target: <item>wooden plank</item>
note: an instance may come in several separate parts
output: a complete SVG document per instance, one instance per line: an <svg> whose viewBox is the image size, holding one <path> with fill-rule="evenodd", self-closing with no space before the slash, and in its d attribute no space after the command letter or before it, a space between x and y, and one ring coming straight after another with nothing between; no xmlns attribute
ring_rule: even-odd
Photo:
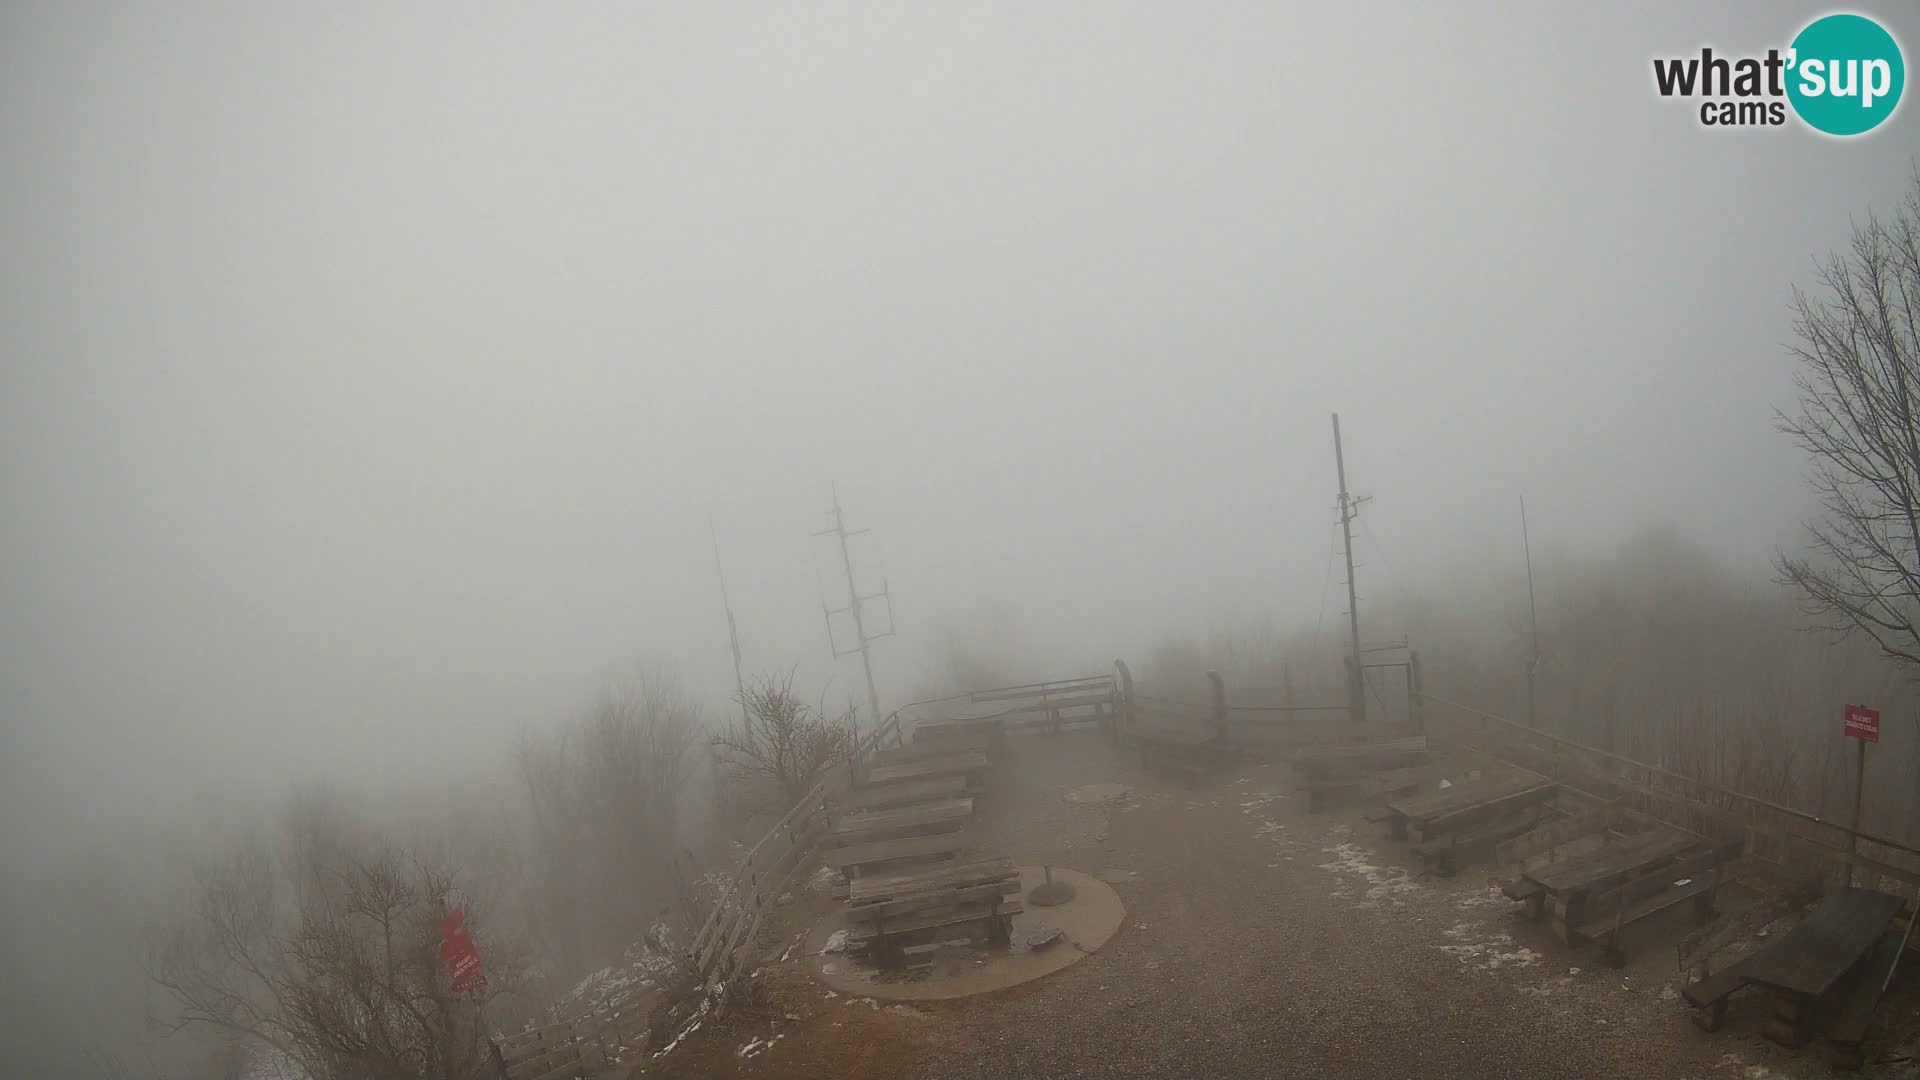
<svg viewBox="0 0 1920 1080"><path fill-rule="evenodd" d="M1434 861L1441 876L1451 876L1457 868L1461 859L1472 857L1485 852L1500 841L1530 827L1533 819L1504 818L1478 823L1470 827L1434 836L1414 846L1413 851L1425 860Z"/></svg>
<svg viewBox="0 0 1920 1080"><path fill-rule="evenodd" d="M1902 949L1901 934L1887 933L1882 936L1860 964L1839 998L1827 1031L1829 1041L1851 1047L1863 1041L1874 1011L1885 992L1888 979Z"/></svg>
<svg viewBox="0 0 1920 1080"><path fill-rule="evenodd" d="M1582 921L1574 930L1580 937L1593 937L1661 911L1676 903L1712 889L1717 885L1715 852L1699 852L1655 871L1629 880L1592 898L1582 913Z"/></svg>
<svg viewBox="0 0 1920 1080"><path fill-rule="evenodd" d="M822 853L823 861L832 868L839 870L898 859L952 854L965 850L973 839L965 829L957 832L875 841L827 850Z"/></svg>
<svg viewBox="0 0 1920 1080"><path fill-rule="evenodd" d="M886 925L885 933L890 936L910 934L927 930L973 922L993 916L1009 916L1021 913L1024 909L1024 901L1017 899L1001 900L996 909L990 904L977 902L970 904L919 912ZM857 942L869 941L878 935L872 923L862 922L848 928L849 940Z"/></svg>
<svg viewBox="0 0 1920 1080"><path fill-rule="evenodd" d="M949 863L863 878L850 884L847 899L854 905L877 902L915 893L983 884L1017 878L1019 872L1009 857Z"/></svg>
<svg viewBox="0 0 1920 1080"><path fill-rule="evenodd" d="M883 809L964 796L967 792L966 778L956 776L860 788L848 792L840 807L845 811Z"/></svg>
<svg viewBox="0 0 1920 1080"><path fill-rule="evenodd" d="M1537 829L1502 843L1495 849L1496 860L1502 864L1520 863L1533 856L1604 830L1618 823L1624 816L1617 806L1606 806L1573 815L1547 824Z"/></svg>
<svg viewBox="0 0 1920 1080"><path fill-rule="evenodd" d="M1901 897L1865 889L1847 888L1827 896L1808 918L1795 926L1783 938L1742 964L1743 971L1754 981L1806 997L1818 997L1825 994L1871 947L1902 908Z"/></svg>
<svg viewBox="0 0 1920 1080"><path fill-rule="evenodd" d="M865 783L869 785L910 781L983 772L991 766L983 751L973 750L960 753L950 753L891 764L878 765L869 770Z"/></svg>
<svg viewBox="0 0 1920 1080"><path fill-rule="evenodd" d="M836 845L853 844L895 836L957 828L972 816L974 803L971 798L961 797L875 810L844 816L835 823L827 840Z"/></svg>
<svg viewBox="0 0 1920 1080"><path fill-rule="evenodd" d="M1693 837L1670 830L1658 829L1627 838L1587 854L1567 858L1549 866L1527 871L1526 875L1550 892L1560 893L1583 889L1603 882L1610 878L1631 874L1654 862L1680 854L1697 843Z"/></svg>
<svg viewBox="0 0 1920 1080"><path fill-rule="evenodd" d="M1436 791L1389 801L1388 807L1415 824L1431 820L1435 821L1516 795L1525 795L1554 787L1552 781L1534 774L1519 772L1502 772L1475 780L1459 782Z"/></svg>
<svg viewBox="0 0 1920 1080"><path fill-rule="evenodd" d="M989 903L996 898L1019 894L1021 883L1016 879L1009 881L994 881L979 885L906 895L898 898L849 908L847 914L848 921L875 924L887 929L886 924L916 913L972 903Z"/></svg>

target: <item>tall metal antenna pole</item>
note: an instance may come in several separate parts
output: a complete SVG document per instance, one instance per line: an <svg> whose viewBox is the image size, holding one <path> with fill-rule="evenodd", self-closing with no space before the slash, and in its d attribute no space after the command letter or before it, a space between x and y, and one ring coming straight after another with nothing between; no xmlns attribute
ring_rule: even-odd
<svg viewBox="0 0 1920 1080"><path fill-rule="evenodd" d="M1358 617L1357 599L1350 523L1357 514L1357 503L1348 493L1344 471L1344 461L1338 413L1331 415L1336 455L1336 464L1339 487L1338 506L1341 522L1349 598L1350 644L1349 700L1351 717L1355 724L1365 724L1366 710Z"/></svg>
<svg viewBox="0 0 1920 1080"><path fill-rule="evenodd" d="M740 707L743 723L750 725L742 669L742 652L738 640L736 620L731 608L717 541L717 530L710 512L709 524L717 575L728 627L733 667L736 678L737 701Z"/></svg>
<svg viewBox="0 0 1920 1080"><path fill-rule="evenodd" d="M1536 671L1540 658L1533 570L1531 562L1530 541L1524 495L1520 495L1520 505L1528 589L1531 636L1531 654L1527 667L1527 706L1529 727L1537 727L1536 696Z"/></svg>
<svg viewBox="0 0 1920 1080"><path fill-rule="evenodd" d="M847 542L849 537L869 531L864 529L850 531L845 528L843 511L839 503L836 483L833 488L833 506L830 512L831 527L813 535L832 535L837 537L848 587L849 606L839 610L850 612L857 638L857 648L843 651L833 642L831 617L835 610L826 610L830 645L836 658L858 652L862 660L868 694L870 712L875 726L880 722L881 713L871 663L870 642L893 634L889 591L885 581L881 593L864 595L858 592ZM868 636L863 616L864 601L885 597L888 603L888 629L883 633Z"/></svg>

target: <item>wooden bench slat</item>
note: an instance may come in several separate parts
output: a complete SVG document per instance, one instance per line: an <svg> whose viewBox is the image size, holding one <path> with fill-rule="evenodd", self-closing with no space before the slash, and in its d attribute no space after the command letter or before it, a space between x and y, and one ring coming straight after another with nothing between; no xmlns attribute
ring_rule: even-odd
<svg viewBox="0 0 1920 1080"><path fill-rule="evenodd" d="M900 859L954 854L966 849L973 839L965 829L955 832L867 842L828 850L822 853L823 861L830 867L841 870Z"/></svg>
<svg viewBox="0 0 1920 1080"><path fill-rule="evenodd" d="M1009 857L940 864L924 868L863 878L849 886L847 898L855 905L871 903L911 894L955 887L977 885L1017 878L1018 870Z"/></svg>
<svg viewBox="0 0 1920 1080"><path fill-rule="evenodd" d="M1691 982L1682 989L1681 996L1688 1004L1697 1008L1708 1008L1724 1000L1748 984L1748 980L1734 966L1710 975L1703 979Z"/></svg>
<svg viewBox="0 0 1920 1080"><path fill-rule="evenodd" d="M851 922L879 925L891 931L891 921L919 912L977 902L989 902L995 898L1017 894L1021 888L1017 878L961 888L948 888L850 908L846 915Z"/></svg>
<svg viewBox="0 0 1920 1080"><path fill-rule="evenodd" d="M1009 916L1021 913L1024 909L1023 901L1016 898L1002 901L996 908L988 904L981 903L921 912L896 922L889 922L884 929L887 936L911 934L931 929L968 923L995 916ZM880 935L869 922L849 927L848 936L852 942L869 942Z"/></svg>
<svg viewBox="0 0 1920 1080"><path fill-rule="evenodd" d="M876 785L849 791L840 806L843 811L884 809L966 796L968 792L965 777L952 776L895 784Z"/></svg>

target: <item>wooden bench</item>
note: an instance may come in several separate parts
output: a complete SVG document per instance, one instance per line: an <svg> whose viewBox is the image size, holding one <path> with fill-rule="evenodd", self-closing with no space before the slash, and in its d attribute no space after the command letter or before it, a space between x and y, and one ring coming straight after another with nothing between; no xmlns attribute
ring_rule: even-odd
<svg viewBox="0 0 1920 1080"><path fill-rule="evenodd" d="M1866 889L1846 888L1826 896L1811 915L1794 926L1788 933L1728 966L1724 971L1688 986L1682 995L1689 1005L1706 1012L1695 1016L1696 1023L1709 1031L1717 1029L1724 1018L1726 1000L1744 985L1764 985L1773 991L1773 1015L1762 1034L1785 1047L1800 1047L1811 1037L1816 1018L1832 992L1876 950L1887 927L1902 907L1901 897ZM1865 1008L1870 1016L1872 1004L1854 1002L1852 1008ZM1840 1034L1852 1035L1851 1027Z"/></svg>
<svg viewBox="0 0 1920 1080"><path fill-rule="evenodd" d="M971 838L965 830L951 832L854 844L828 849L822 852L822 860L831 868L855 876L876 872L888 867L897 868L909 860L927 861L953 858L969 846Z"/></svg>
<svg viewBox="0 0 1920 1080"><path fill-rule="evenodd" d="M1889 931L1858 966L1842 990L1825 1035L1833 1049L1835 1068L1856 1072L1863 1065L1863 1044L1875 1010L1886 990L1888 979L1904 947L1904 935Z"/></svg>
<svg viewBox="0 0 1920 1080"><path fill-rule="evenodd" d="M1724 1021L1728 999L1736 992L1748 985L1749 981L1734 966L1688 984L1681 992L1682 998L1696 1010L1692 1016L1693 1022L1703 1030L1710 1032L1717 1031Z"/></svg>
<svg viewBox="0 0 1920 1080"><path fill-rule="evenodd" d="M856 906L898 899L912 895L949 889L1000 883L1006 896L1019 893L1018 870L1009 857L973 859L867 876L851 883L845 891L845 899Z"/></svg>
<svg viewBox="0 0 1920 1080"><path fill-rule="evenodd" d="M1600 938L1604 941L1603 955L1610 966L1622 966L1626 960L1622 937L1624 927L1685 901L1694 901L1696 919L1703 923L1712 918L1715 895L1719 883L1720 865L1715 852L1705 851L1679 860L1667 866L1627 881L1616 888L1595 897L1586 914L1586 919L1574 931L1582 939Z"/></svg>
<svg viewBox="0 0 1920 1080"><path fill-rule="evenodd" d="M844 815L834 822L826 837L826 843L837 846L959 830L973 814L972 798L959 797Z"/></svg>
<svg viewBox="0 0 1920 1080"><path fill-rule="evenodd" d="M985 885L941 890L853 908L848 913L850 924L848 936L849 947L864 949L881 968L903 967L908 946L927 932L983 922L989 944L1006 945L1010 940L1012 916L1025 909L1020 899L1006 897L1005 883L996 882ZM1019 891L1017 878L1013 883L1014 892Z"/></svg>
<svg viewBox="0 0 1920 1080"><path fill-rule="evenodd" d="M1537 817L1497 819L1474 826L1436 835L1413 846L1412 850L1417 857L1429 864L1438 877L1453 877L1463 859L1488 852L1498 843L1535 827Z"/></svg>
<svg viewBox="0 0 1920 1080"><path fill-rule="evenodd" d="M957 776L966 777L970 783L979 781L992 766L984 752L976 749L957 752L945 750L940 754L872 766L861 780L861 786L869 786Z"/></svg>

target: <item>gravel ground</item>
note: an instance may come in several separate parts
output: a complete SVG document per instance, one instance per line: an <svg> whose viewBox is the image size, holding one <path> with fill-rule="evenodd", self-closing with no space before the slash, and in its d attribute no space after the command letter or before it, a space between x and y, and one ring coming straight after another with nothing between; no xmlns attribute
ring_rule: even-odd
<svg viewBox="0 0 1920 1080"><path fill-rule="evenodd" d="M927 1080L1006 1077L1319 1076L1601 1076L1770 1078L1829 1075L1828 1052L1818 1040L1798 1052L1779 1049L1759 1036L1768 1004L1758 993L1736 997L1725 1028L1712 1036L1694 1029L1680 1001L1672 943L1688 926L1684 909L1629 930L1632 960L1624 970L1602 966L1595 946L1570 951L1489 887L1485 867L1466 867L1455 880L1412 877L1398 847L1352 811L1307 815L1283 764L1249 765L1195 787L1146 776L1135 761L1091 733L1016 736L1013 762L999 769L981 812L984 834L1022 863L1052 862L1108 877L1130 909L1122 931L1095 955L1059 973L1001 993L891 1012L869 1003L827 999L798 963L768 966L760 1002L649 1067L644 1075L918 1077ZM1908 979L1898 998L1882 1004L1881 1020L1902 1030L1870 1041L1868 1060L1914 1054L1920 1043L1920 980ZM814 913L806 897L768 932L770 959ZM1088 784L1126 784L1119 800L1082 802L1069 797ZM1869 1067L1866 1076L1920 1077L1909 1060ZM782 1040L743 1057L738 1048L776 1035Z"/></svg>

